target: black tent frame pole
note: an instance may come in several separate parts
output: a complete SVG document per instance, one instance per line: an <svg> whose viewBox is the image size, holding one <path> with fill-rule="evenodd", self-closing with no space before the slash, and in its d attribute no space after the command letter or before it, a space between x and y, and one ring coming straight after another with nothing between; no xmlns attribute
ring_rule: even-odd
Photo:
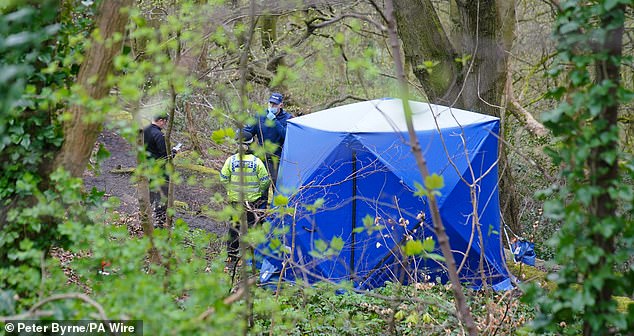
<svg viewBox="0 0 634 336"><path fill-rule="evenodd" d="M356 226L357 212L357 201L356 197L357 189L357 153L353 148L352 153L352 202L351 206L352 210L351 223L351 252L349 266L351 279L356 277L355 270L355 257L356 235L355 230Z"/></svg>

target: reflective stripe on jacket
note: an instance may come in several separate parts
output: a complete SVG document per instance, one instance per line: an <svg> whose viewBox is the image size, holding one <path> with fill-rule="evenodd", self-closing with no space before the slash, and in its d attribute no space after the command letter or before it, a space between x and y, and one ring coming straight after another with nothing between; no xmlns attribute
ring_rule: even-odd
<svg viewBox="0 0 634 336"><path fill-rule="evenodd" d="M244 194L244 201L248 201L252 202L257 200L262 196L263 192L269 188L270 180L266 167L262 161L253 154L244 154L241 161L238 154L234 154L226 160L220 172L220 181L225 184L229 201L234 202L239 201L239 194L241 189ZM243 176L243 184L241 184L241 176Z"/></svg>

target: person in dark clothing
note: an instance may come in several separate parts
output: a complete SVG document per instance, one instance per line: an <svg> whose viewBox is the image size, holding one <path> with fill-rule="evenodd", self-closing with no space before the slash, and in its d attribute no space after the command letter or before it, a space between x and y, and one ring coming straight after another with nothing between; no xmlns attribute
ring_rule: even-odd
<svg viewBox="0 0 634 336"><path fill-rule="evenodd" d="M154 118L153 122L144 129L144 141L146 149L152 158L157 159L167 159L167 149L164 135L162 129L167 125L168 119L168 115L159 115Z"/></svg>
<svg viewBox="0 0 634 336"><path fill-rule="evenodd" d="M163 175L166 182L162 184L159 189L150 189L150 203L152 204L154 215L154 227L163 227L167 217L167 198L169 187L169 176L165 170L165 164L168 156L166 143L162 130L167 125L168 119L168 115L159 115L154 117L154 121L143 130L145 147L151 159L157 160L163 170Z"/></svg>
<svg viewBox="0 0 634 336"><path fill-rule="evenodd" d="M266 143L270 143L276 146L275 150L271 153L266 153L265 163L274 186L277 179L277 169L283 146L284 145L287 122L292 116L283 109L283 95L274 91L269 98L267 110L262 114L258 115L255 123L251 125L247 125L243 130L258 138L258 144L261 146ZM268 198L268 192L262 197Z"/></svg>

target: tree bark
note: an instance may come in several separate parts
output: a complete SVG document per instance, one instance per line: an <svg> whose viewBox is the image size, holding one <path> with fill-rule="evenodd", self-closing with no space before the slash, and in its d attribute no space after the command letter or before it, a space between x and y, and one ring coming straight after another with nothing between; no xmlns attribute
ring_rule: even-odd
<svg viewBox="0 0 634 336"><path fill-rule="evenodd" d="M263 49L266 54L271 56L270 60L266 63L266 69L271 72L276 73L279 66L284 64L284 59L282 55L276 54L277 30L277 17L270 15L264 15L259 18L260 23L261 27L260 36Z"/></svg>
<svg viewBox="0 0 634 336"><path fill-rule="evenodd" d="M184 68L189 77L193 75L197 78L207 70L207 60L209 47L209 43L204 39L199 42L192 42L185 52L178 56L178 66ZM191 98L187 97L183 102L186 125L188 131L192 149L198 153L204 158L208 155L202 148L201 141L199 135L199 131L196 126L196 120L195 112L197 112L193 104L191 104ZM212 29L213 25L208 21L201 21L199 27L195 27L202 36L208 34ZM202 7L205 1L201 0L196 0L195 4Z"/></svg>
<svg viewBox="0 0 634 336"><path fill-rule="evenodd" d="M459 64L455 62L455 58L459 56L445 33L438 16L430 0L419 0L411 1L395 0L394 4L399 36L402 42L406 61L412 68L414 74L421 84L429 101L450 106L453 101L448 101L445 96L457 96L459 92L451 92L460 88L455 85L459 82L460 69ZM425 62L430 62L435 65L433 67L425 66Z"/></svg>
<svg viewBox="0 0 634 336"><path fill-rule="evenodd" d="M458 2L454 0L451 7L452 20L455 24L453 38L453 43L462 55L470 55L464 77L463 86L459 96L451 97L458 100L458 105L464 108L494 116L500 117L500 102L503 94L507 70L508 52L512 43L512 34L502 30L509 25L503 25L500 11L504 11L505 19L514 23L514 1L503 1L487 0Z"/></svg>
<svg viewBox="0 0 634 336"><path fill-rule="evenodd" d="M98 100L108 95L110 88L105 78L113 68L113 59L121 50L123 39L112 39L115 34L123 35L128 19L128 14L120 10L131 5L132 0L104 0L100 8L96 26L103 41L94 41L88 50L80 67L77 82L89 99ZM69 110L71 118L64 125L64 142L55 159L52 169L62 167L76 177L81 176L88 162L92 149L101 129L101 122L89 121L85 117L92 112L98 113L101 111L92 111L86 106L76 104L71 106Z"/></svg>
<svg viewBox="0 0 634 336"><path fill-rule="evenodd" d="M202 148L202 146L198 134L199 133L197 128L194 114L192 105L190 101L184 101L184 110L187 128L189 133L189 137L192 144L192 149L201 155L201 157L206 158L207 154Z"/></svg>
<svg viewBox="0 0 634 336"><path fill-rule="evenodd" d="M430 0L418 0L410 1L396 0L395 7L399 35L402 41L406 59L410 63L430 102L483 113L501 118L501 137L504 138L505 121L503 117L501 103L504 93L508 63L508 52L512 44L515 26L514 0L451 1L451 35L444 30ZM505 223L516 233L522 232L518 216L519 212L519 203L514 190L514 181L505 150L502 146L499 151L501 209ZM436 64L431 67L425 66L425 62Z"/></svg>
<svg viewBox="0 0 634 336"><path fill-rule="evenodd" d="M141 174L138 177L137 187L139 208L139 219L145 235L153 236L153 231L152 210L151 208L149 192L149 183L148 179L145 175ZM139 129L136 142L137 148L144 148L144 140L143 129ZM141 167L141 156L137 154L137 166Z"/></svg>

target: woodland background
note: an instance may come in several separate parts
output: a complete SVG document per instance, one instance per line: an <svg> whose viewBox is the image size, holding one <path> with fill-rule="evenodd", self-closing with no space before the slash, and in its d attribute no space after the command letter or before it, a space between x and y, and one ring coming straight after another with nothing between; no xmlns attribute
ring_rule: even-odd
<svg viewBox="0 0 634 336"><path fill-rule="evenodd" d="M146 334L485 334L627 334L634 330L633 201L633 15L632 0L368 1L203 1L199 0L15 1L0 2L0 166L0 320L97 318L143 320ZM224 274L221 238L225 223L237 210L226 206L215 172L234 147L233 132L262 110L271 90L285 93L287 110L296 116L359 100L390 97L427 101L497 116L503 121L499 165L502 218L512 231L535 242L538 256L546 261L535 269L508 263L522 284L512 292L472 291L453 281L449 284L420 283L409 286L391 284L377 291L357 293L347 284L287 285L273 294L250 281L246 266L234 277ZM147 180L160 175L160 169L149 164L137 140L138 131L156 112L169 112L168 147L181 141L187 150L167 164L174 175L169 201L175 228L154 230L148 217ZM118 174L111 184L133 188L121 193L95 188L100 174ZM247 242L263 242L265 229L249 231ZM127 154L121 165L103 169L113 157ZM112 274L105 276L98 272L103 266ZM422 176L430 174L419 164Z"/></svg>

